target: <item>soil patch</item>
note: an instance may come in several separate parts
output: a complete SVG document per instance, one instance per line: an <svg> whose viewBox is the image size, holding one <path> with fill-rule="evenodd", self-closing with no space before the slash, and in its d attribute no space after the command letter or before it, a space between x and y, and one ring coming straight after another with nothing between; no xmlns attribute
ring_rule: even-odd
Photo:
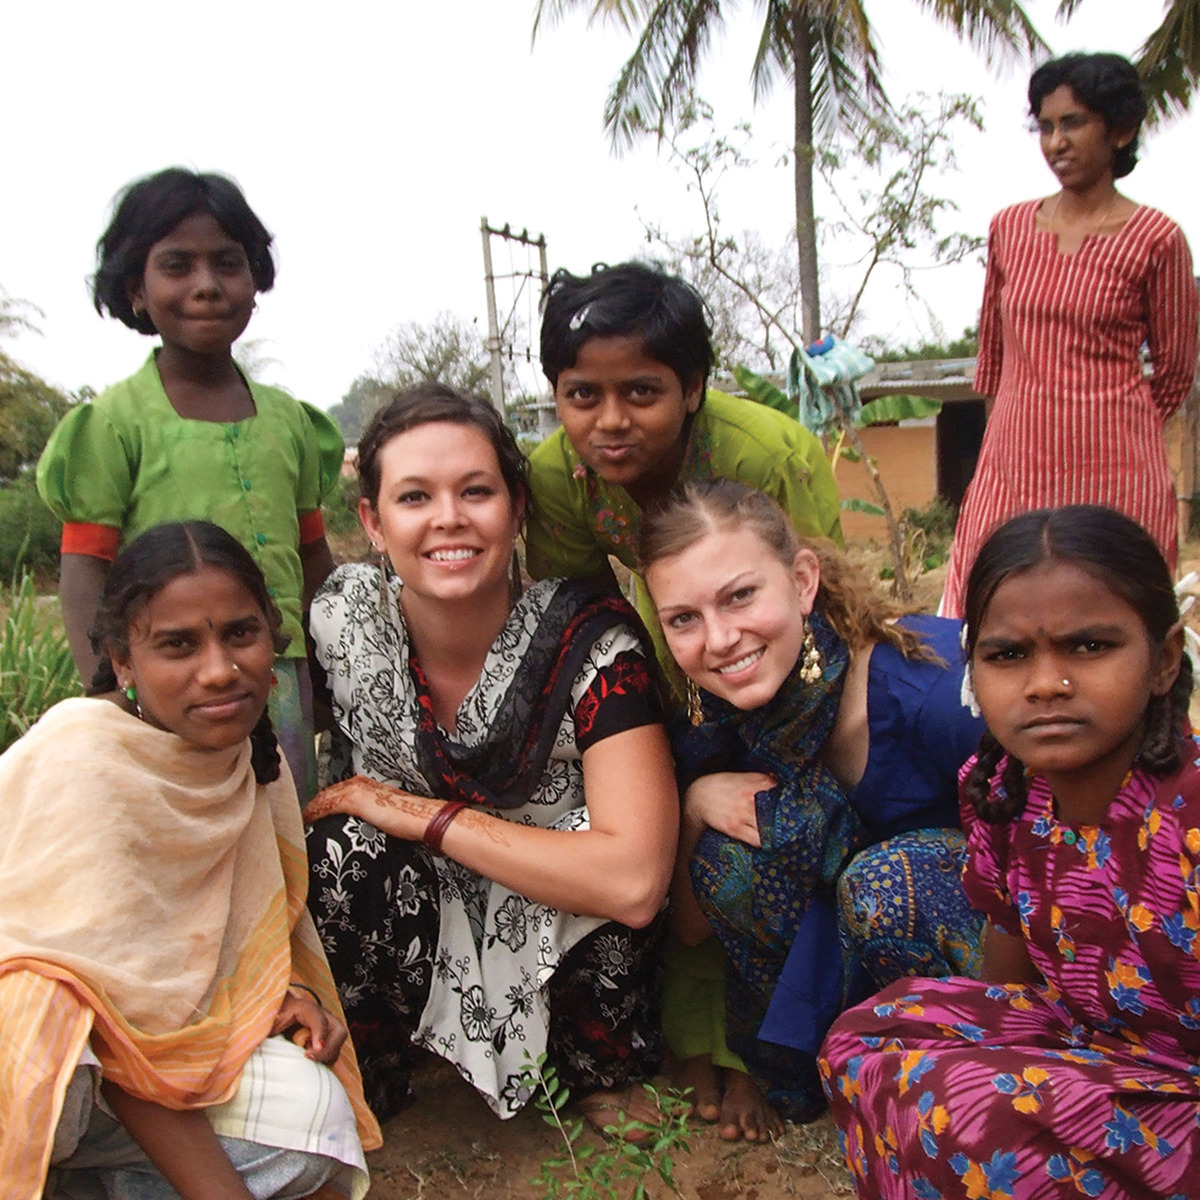
<svg viewBox="0 0 1200 1200"><path fill-rule="evenodd" d="M422 1067L413 1083L417 1102L384 1125L385 1147L369 1156L372 1176L371 1200L542 1200L547 1194L530 1181L541 1172L543 1161L563 1154L563 1141L531 1105L508 1122L497 1119L474 1090L445 1062L431 1061ZM689 1135L690 1150L675 1157L675 1173L682 1198L690 1200L830 1200L856 1194L841 1161L835 1128L827 1116L808 1126L789 1125L784 1137L768 1145L722 1142L714 1127L696 1122ZM653 1200L664 1200L672 1193L658 1180L646 1189ZM584 1137L601 1146L601 1136L589 1132Z"/></svg>

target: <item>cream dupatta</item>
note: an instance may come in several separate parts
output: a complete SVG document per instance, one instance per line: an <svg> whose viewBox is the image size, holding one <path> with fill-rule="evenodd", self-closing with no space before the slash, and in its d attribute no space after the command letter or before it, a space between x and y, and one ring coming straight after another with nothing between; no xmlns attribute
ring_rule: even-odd
<svg viewBox="0 0 1200 1200"><path fill-rule="evenodd" d="M341 1018L334 985L305 905L307 873L299 808L289 772L262 788L254 781L248 741L228 751L204 751L140 721L105 700L79 698L58 705L0 759L0 803L4 816L0 853L0 1176L10 1197L40 1196L65 1088L88 1040L107 1078L134 1094L173 1108L203 1107L226 1100L235 1092L246 1058L268 1034L289 982L304 982ZM380 1145L379 1129L365 1104L352 1048L347 1042L335 1071L352 1101L364 1149Z"/></svg>

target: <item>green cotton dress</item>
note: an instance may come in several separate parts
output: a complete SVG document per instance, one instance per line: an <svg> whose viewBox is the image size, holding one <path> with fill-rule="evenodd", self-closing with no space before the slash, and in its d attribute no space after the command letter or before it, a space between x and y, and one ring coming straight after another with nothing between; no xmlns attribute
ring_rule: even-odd
<svg viewBox="0 0 1200 1200"><path fill-rule="evenodd" d="M283 616L283 631L291 639L286 657L305 657L301 618L303 575L299 553L299 517L316 510L339 476L344 452L339 429L328 415L278 389L248 380L256 415L237 422L213 422L179 417L161 384L153 352L139 372L68 412L52 434L37 466L37 486L42 499L64 523L88 523L120 529L122 548L148 528L167 521L205 519L223 527L244 545L260 567Z"/></svg>

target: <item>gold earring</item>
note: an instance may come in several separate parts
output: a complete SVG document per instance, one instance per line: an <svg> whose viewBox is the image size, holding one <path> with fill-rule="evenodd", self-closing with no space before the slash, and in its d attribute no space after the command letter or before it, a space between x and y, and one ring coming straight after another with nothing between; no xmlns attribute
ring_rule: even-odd
<svg viewBox="0 0 1200 1200"><path fill-rule="evenodd" d="M810 623L805 619L805 632L801 650L801 664L799 676L803 683L810 686L816 683L821 679L823 671L823 665L820 652L816 644Z"/></svg>
<svg viewBox="0 0 1200 1200"><path fill-rule="evenodd" d="M692 726L700 726L704 720L701 698L698 687L692 679L687 678L685 691L687 716Z"/></svg>

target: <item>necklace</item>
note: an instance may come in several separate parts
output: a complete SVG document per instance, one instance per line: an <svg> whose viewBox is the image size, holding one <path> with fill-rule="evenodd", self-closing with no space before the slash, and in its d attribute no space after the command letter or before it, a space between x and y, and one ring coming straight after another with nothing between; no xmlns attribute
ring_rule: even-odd
<svg viewBox="0 0 1200 1200"><path fill-rule="evenodd" d="M1114 189L1109 201L1099 219L1092 228L1084 232L1082 237L1094 236L1099 234L1107 222L1115 206L1119 193ZM1054 198L1055 202L1052 210L1047 217L1048 230L1057 236L1059 231L1056 222L1063 194L1061 190Z"/></svg>

